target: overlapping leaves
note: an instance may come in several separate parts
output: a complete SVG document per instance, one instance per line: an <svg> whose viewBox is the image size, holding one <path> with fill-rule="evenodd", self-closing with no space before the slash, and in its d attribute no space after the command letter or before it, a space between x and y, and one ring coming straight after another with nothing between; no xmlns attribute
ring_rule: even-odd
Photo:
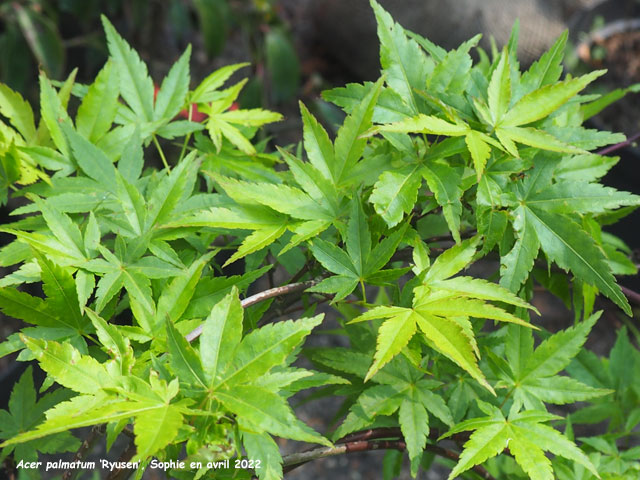
<svg viewBox="0 0 640 480"><path fill-rule="evenodd" d="M466 241L442 254L426 272L422 284L414 289L412 307L384 306L375 307L352 321L356 322L380 319L385 319L379 328L377 347L373 362L365 379L369 379L383 366L399 353L419 331L424 336L430 346L454 362L491 391L493 390L484 377L477 364L478 350L470 318L484 318L530 326L527 322L500 308L488 303L487 300L501 302L521 307L532 308L528 304L506 290L486 281L465 277L450 278L469 264L480 241L477 237Z"/></svg>

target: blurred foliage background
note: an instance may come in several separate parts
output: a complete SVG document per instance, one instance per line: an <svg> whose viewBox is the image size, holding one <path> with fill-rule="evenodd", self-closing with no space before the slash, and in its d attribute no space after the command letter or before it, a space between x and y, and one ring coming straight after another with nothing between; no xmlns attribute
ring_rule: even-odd
<svg viewBox="0 0 640 480"><path fill-rule="evenodd" d="M141 54L148 63L152 77L161 78L190 42L194 47L194 77L202 77L223 63L249 61L254 72L243 72L251 79L241 100L246 106L287 102L297 95L300 84L300 66L283 6L274 0L16 0L1 2L0 8L0 80L32 100L37 99L37 73L40 68L51 78L59 80L68 74L71 67L78 67L78 81L83 82L93 78L106 58L106 46L99 16L105 14L121 33Z"/></svg>

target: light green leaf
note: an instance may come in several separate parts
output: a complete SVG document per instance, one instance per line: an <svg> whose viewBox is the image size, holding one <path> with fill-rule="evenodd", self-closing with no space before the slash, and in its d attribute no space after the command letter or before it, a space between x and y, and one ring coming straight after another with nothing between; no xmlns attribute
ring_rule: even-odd
<svg viewBox="0 0 640 480"><path fill-rule="evenodd" d="M358 279L359 276L349 256L346 252L335 245L321 239L317 239L313 241L310 249L315 258L328 270L334 273Z"/></svg>
<svg viewBox="0 0 640 480"><path fill-rule="evenodd" d="M254 424L263 430L278 436L311 443L319 443L327 446L331 446L330 442L299 421L281 396L262 388L251 386L236 385L226 392L219 391L215 392L216 398L230 411Z"/></svg>
<svg viewBox="0 0 640 480"><path fill-rule="evenodd" d="M377 30L380 41L380 60L387 82L407 103L413 112L418 112L418 104L414 89L423 89L427 77L434 67L433 63L415 41L408 38L403 29L375 0L370 1L377 20Z"/></svg>
<svg viewBox="0 0 640 480"><path fill-rule="evenodd" d="M577 155L566 158L564 158L554 172L556 178L560 180L586 182L594 182L602 177L618 162L619 158L615 157L603 156L595 154L589 154L587 155Z"/></svg>
<svg viewBox="0 0 640 480"><path fill-rule="evenodd" d="M595 286L629 315L632 313L627 300L616 283L603 254L596 246L592 238L574 222L568 218L550 214L542 209L528 209L531 223L534 227L542 248L550 260L556 262L561 268L568 269L584 281Z"/></svg>
<svg viewBox="0 0 640 480"><path fill-rule="evenodd" d="M190 44L176 63L174 63L168 74L164 79L156 97L153 115L154 120L164 119L169 120L176 116L185 104L190 82L189 63L191 52Z"/></svg>
<svg viewBox="0 0 640 480"><path fill-rule="evenodd" d="M93 143L101 139L110 129L115 118L118 106L118 99L120 91L119 86L118 70L111 61L108 61L99 73L94 83L90 86L79 107L76 118L76 125L78 133Z"/></svg>
<svg viewBox="0 0 640 480"><path fill-rule="evenodd" d="M132 49L129 45L117 32L106 16L102 15L102 21L106 36L109 52L119 73L121 95L137 116L146 121L153 121L153 96L154 90L153 83L148 74L147 66L141 59L136 51Z"/></svg>
<svg viewBox="0 0 640 480"><path fill-rule="evenodd" d="M304 104L300 102L300 107L303 123L303 130L304 146L310 163L328 180L334 182L333 167L335 164L334 149L326 131L316 119L308 110Z"/></svg>
<svg viewBox="0 0 640 480"><path fill-rule="evenodd" d="M346 244L347 252L358 275L362 277L364 273L365 264L370 253L371 249L371 236L367 220L358 199L354 198L351 208L349 221L347 225L346 240Z"/></svg>
<svg viewBox="0 0 640 480"><path fill-rule="evenodd" d="M441 207L448 226L456 243L460 243L461 239L459 231L460 229L460 219L462 212L462 205L460 200L463 192L460 187L461 181L461 172L457 169L444 164L437 163L433 163L428 166L424 166L421 170L430 190L434 193L436 200Z"/></svg>
<svg viewBox="0 0 640 480"><path fill-rule="evenodd" d="M562 73L562 60L564 56L565 48L568 37L568 32L566 29L558 38L552 47L540 57L540 59L533 63L527 72L522 75L519 90L526 94L543 86L556 82L560 77Z"/></svg>
<svg viewBox="0 0 640 480"><path fill-rule="evenodd" d="M508 109L511 98L511 81L509 59L506 48L502 52L500 60L491 77L487 91L488 97L488 106L492 121L492 125L498 124Z"/></svg>
<svg viewBox="0 0 640 480"><path fill-rule="evenodd" d="M524 367L524 369L519 376L519 380L523 380L529 377L541 377L554 375L567 366L573 357L577 355L585 341L589 333L601 314L600 311L577 325L555 334L547 339L537 348Z"/></svg>
<svg viewBox="0 0 640 480"><path fill-rule="evenodd" d="M407 449L411 463L411 471L412 475L416 475L418 466L426 443L429 432L429 420L427 412L422 403L412 398L404 398L400 406L398 415L401 429L404 438L407 445Z"/></svg>
<svg viewBox="0 0 640 480"><path fill-rule="evenodd" d="M30 324L47 327L52 327L59 326L60 322L57 315L52 313L48 307L48 304L41 298L29 295L28 293L19 291L14 288L5 287L0 289L0 308L5 315L22 320Z"/></svg>
<svg viewBox="0 0 640 480"><path fill-rule="evenodd" d="M41 340L21 335L21 339L39 362L41 367L59 384L76 392L88 394L95 394L102 388L108 386L112 383L109 375L103 365L93 358L87 355L83 355L69 343L60 343L52 341Z"/></svg>
<svg viewBox="0 0 640 480"><path fill-rule="evenodd" d="M465 141L472 158L478 182L479 182L491 153L491 146L484 141L482 134L474 130L470 130L465 137Z"/></svg>
<svg viewBox="0 0 640 480"><path fill-rule="evenodd" d="M221 118L227 122L240 125L257 127L269 123L280 121L283 119L282 115L276 112L257 108L253 109L242 109L227 111L218 115Z"/></svg>
<svg viewBox="0 0 640 480"><path fill-rule="evenodd" d="M22 136L28 144L35 138L36 132L33 112L29 103L21 96L19 92L13 90L8 86L4 84L0 84L0 113L10 121L11 123Z"/></svg>
<svg viewBox="0 0 640 480"><path fill-rule="evenodd" d="M441 290L450 291L462 296L466 296L478 299L488 300L502 302L524 308L528 308L538 312L535 308L508 290L496 284L487 281L483 279L463 276L458 276L451 279L431 281L429 284L434 288Z"/></svg>
<svg viewBox="0 0 640 480"><path fill-rule="evenodd" d="M530 198L527 202L529 206L541 209L547 212L558 213L600 213L626 205L640 205L640 197L626 192L622 192L599 184L573 181L556 183L536 193L534 198Z"/></svg>
<svg viewBox="0 0 640 480"><path fill-rule="evenodd" d="M469 131L469 127L465 124L454 124L447 121L431 115L419 114L419 115L396 122L379 126L372 129L367 133L372 134L380 132L411 133L423 133L439 135L456 136L466 135Z"/></svg>
<svg viewBox="0 0 640 480"><path fill-rule="evenodd" d="M511 127L529 124L545 117L556 110L583 89L594 80L605 73L605 70L598 70L582 76L566 80L561 82L543 86L521 98L505 115L502 119L499 125L506 127Z"/></svg>
<svg viewBox="0 0 640 480"><path fill-rule="evenodd" d="M66 245L69 251L73 252L73 256L79 258L83 258L87 255L84 249L84 242L80 231L77 225L73 222L69 216L48 205L50 203L44 201L38 197L30 195L27 197L34 201L37 207L41 211L47 226L61 244Z"/></svg>
<svg viewBox="0 0 640 480"><path fill-rule="evenodd" d="M171 321L167 321L166 326L167 342L170 361L171 369L183 386L194 386L203 390L207 388L207 383L202 364L198 355L185 338L179 333Z"/></svg>
<svg viewBox="0 0 640 480"><path fill-rule="evenodd" d="M233 287L230 293L215 305L204 323L199 348L201 361L206 373L210 377L209 383L217 382L226 371L233 358L234 353L241 340L243 325L243 310L238 295L237 287Z"/></svg>
<svg viewBox="0 0 640 480"><path fill-rule="evenodd" d="M260 480L279 480L283 478L282 459L278 445L275 442L269 435L253 433L253 427L251 431L247 430L241 430L243 443L249 459L260 461L261 465L259 469L255 470ZM247 422L241 421L241 424Z"/></svg>
<svg viewBox="0 0 640 480"><path fill-rule="evenodd" d="M215 99L216 90L223 85L226 80L231 77L232 74L241 68L248 66L250 63L237 63L239 64L228 65L216 70L206 77L192 93L190 99L194 103L208 103Z"/></svg>
<svg viewBox="0 0 640 480"><path fill-rule="evenodd" d="M365 377L365 381L369 380L375 374L407 345L416 332L416 314L410 309L402 309L402 312L387 319L380 327L378 333L376 349L374 361Z"/></svg>
<svg viewBox="0 0 640 480"><path fill-rule="evenodd" d="M535 228L530 219L528 209L519 206L513 213L515 218L513 224L517 237L516 241L512 249L505 255L501 257L500 276L501 274L500 284L513 292L518 292L522 283L524 283L533 267L534 262L537 257L540 246L540 242L535 232Z"/></svg>
<svg viewBox="0 0 640 480"><path fill-rule="evenodd" d="M88 140L79 134L67 123L62 123L62 129L71 146L75 158L78 164L84 173L99 183L102 187L110 192L116 192L116 183L115 168L110 160L103 151Z"/></svg>
<svg viewBox="0 0 640 480"><path fill-rule="evenodd" d="M373 110L379 96L382 87L383 77L376 83L362 101L344 121L337 133L335 141L335 148L334 164L332 167L333 177L336 184L340 184L342 180L348 176L351 170L363 154L367 141L362 135L371 125Z"/></svg>
<svg viewBox="0 0 640 480"><path fill-rule="evenodd" d="M214 255L215 251L206 254L194 261L182 274L175 277L162 292L157 302L156 313L156 321L159 323L166 321L174 323L180 319L187 308L195 292L196 287L201 278L201 274L204 268Z"/></svg>
<svg viewBox="0 0 640 480"><path fill-rule="evenodd" d="M423 281L427 284L433 281L439 281L444 280L458 273L470 263L474 256L478 245L480 241L480 237L476 236L466 240L459 244L448 249L439 256L429 269Z"/></svg>
<svg viewBox="0 0 640 480"><path fill-rule="evenodd" d="M160 405L149 403L149 411L139 413L135 418L134 427L136 454L132 459L132 461L147 459L172 442L177 435L180 428L183 424L183 416L179 408L168 404Z"/></svg>
<svg viewBox="0 0 640 480"><path fill-rule="evenodd" d="M267 246L270 245L283 235L286 230L286 225L275 225L262 228L255 231L244 239L237 251L226 261L223 267L228 265L249 254L258 251Z"/></svg>
<svg viewBox="0 0 640 480"><path fill-rule="evenodd" d="M343 299L348 295L352 293L359 283L358 279L352 276L338 275L334 275L323 280L319 283L308 289L306 291L335 294L332 301L334 303Z"/></svg>
<svg viewBox="0 0 640 480"><path fill-rule="evenodd" d="M55 264L49 260L43 255L36 252L36 256L41 269L41 275L44 293L47 297L47 308L67 325L81 332L83 332L87 322L82 316L81 310L78 301L78 297L74 280L68 270Z"/></svg>
<svg viewBox="0 0 640 480"><path fill-rule="evenodd" d="M255 379L278 365L282 365L285 360L313 329L322 322L323 314L310 318L304 318L297 321L286 321L275 324L266 325L249 333L242 341L235 351L233 363L218 385L238 385Z"/></svg>
<svg viewBox="0 0 640 480"><path fill-rule="evenodd" d="M566 153L587 153L583 149L570 145L559 140L555 137L541 130L528 127L513 127L501 126L497 128L496 133L505 149L509 150L509 143L505 144L505 138L512 142L517 142L526 145L550 151Z"/></svg>
<svg viewBox="0 0 640 480"><path fill-rule="evenodd" d="M422 183L422 179L418 169L419 165L408 165L397 171L386 171L381 174L379 179L376 183L368 200L373 204L376 211L385 221L387 225L391 228L398 224L402 220L403 215L411 212L417 200L418 190Z"/></svg>
<svg viewBox="0 0 640 480"><path fill-rule="evenodd" d="M495 423L495 424L476 430L464 445L464 449L457 464L450 474L447 480L452 480L457 476L476 465L480 464L502 452L508 444L507 427L505 423Z"/></svg>
<svg viewBox="0 0 640 480"><path fill-rule="evenodd" d="M570 377L564 376L554 376L552 377L546 377L530 378L520 383L522 389L544 402L559 405L569 404L581 401L586 401L601 396L613 393L615 390L601 389L591 387Z"/></svg>
<svg viewBox="0 0 640 480"><path fill-rule="evenodd" d="M198 164L195 160L196 156L195 151L183 159L168 175L164 176L152 193L148 205L148 211L145 232L168 221L171 217L174 210L179 203L185 200L190 193L196 180Z"/></svg>
<svg viewBox="0 0 640 480"><path fill-rule="evenodd" d="M70 119L57 93L44 73L41 73L39 78L40 84L40 94L41 114L42 120L46 126L53 141L58 150L67 158L70 154L66 139L62 132L61 125L70 123Z"/></svg>

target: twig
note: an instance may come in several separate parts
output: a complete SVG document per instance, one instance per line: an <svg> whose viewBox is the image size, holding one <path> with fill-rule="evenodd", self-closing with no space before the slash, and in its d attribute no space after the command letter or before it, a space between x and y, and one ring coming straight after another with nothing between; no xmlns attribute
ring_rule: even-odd
<svg viewBox="0 0 640 480"><path fill-rule="evenodd" d="M283 456L283 472L287 473L300 466L311 461L326 457L356 452L370 451L384 449L393 449L403 451L406 449L406 443L402 440L380 440L376 441L355 441L337 445L334 447L322 447L307 451Z"/></svg>
<svg viewBox="0 0 640 480"><path fill-rule="evenodd" d="M640 131L626 140L602 149L596 152L599 155L606 155L628 146L631 146L636 140L640 138Z"/></svg>
<svg viewBox="0 0 640 480"><path fill-rule="evenodd" d="M351 441L344 443L339 443L334 447L322 447L298 453L287 455L283 457L283 472L287 473L302 465L311 461L332 456L350 453L378 450L384 449L388 450L392 449L402 451L406 450L406 443L403 438L399 440L361 440ZM430 451L445 458L458 462L460 457L456 452L434 445L426 445L425 450ZM495 480L493 476L481 465L476 465L471 469L485 480ZM397 429L374 429L357 434L362 436L383 434L387 435ZM382 432L385 430L389 430L389 432Z"/></svg>
<svg viewBox="0 0 640 480"><path fill-rule="evenodd" d="M620 286L621 290L630 302L637 304L635 305L640 305L640 293L637 292L621 285Z"/></svg>
<svg viewBox="0 0 640 480"><path fill-rule="evenodd" d="M300 291L304 290L316 284L317 280L312 280L304 282L295 283L269 289L248 297L241 301L241 307L246 308L267 299ZM191 342L197 338L202 334L203 326L200 325L184 337L190 342Z"/></svg>
<svg viewBox="0 0 640 480"><path fill-rule="evenodd" d="M124 463L129 462L136 452L136 447L134 443L130 441L127 447L123 452L118 459L118 462L122 462ZM107 476L107 480L120 480L126 478L129 473L134 470L125 468L116 468Z"/></svg>
<svg viewBox="0 0 640 480"><path fill-rule="evenodd" d="M73 460L74 462L83 460L89 452L99 437L103 436L106 429L105 424L101 425L96 425L92 427L90 432L84 440L74 456ZM62 480L71 480L76 472L70 468L65 471L62 476Z"/></svg>

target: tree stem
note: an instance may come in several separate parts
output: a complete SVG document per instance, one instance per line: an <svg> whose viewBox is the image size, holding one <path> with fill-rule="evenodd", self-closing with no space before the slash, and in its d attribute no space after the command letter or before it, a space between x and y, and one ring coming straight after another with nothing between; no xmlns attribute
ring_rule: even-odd
<svg viewBox="0 0 640 480"><path fill-rule="evenodd" d="M295 283L269 289L248 297L241 301L242 308L245 308L265 300L271 298L296 292L304 290L316 284L317 280L311 280L305 282ZM200 325L184 337L190 342L191 342L197 338L202 334L203 326Z"/></svg>

